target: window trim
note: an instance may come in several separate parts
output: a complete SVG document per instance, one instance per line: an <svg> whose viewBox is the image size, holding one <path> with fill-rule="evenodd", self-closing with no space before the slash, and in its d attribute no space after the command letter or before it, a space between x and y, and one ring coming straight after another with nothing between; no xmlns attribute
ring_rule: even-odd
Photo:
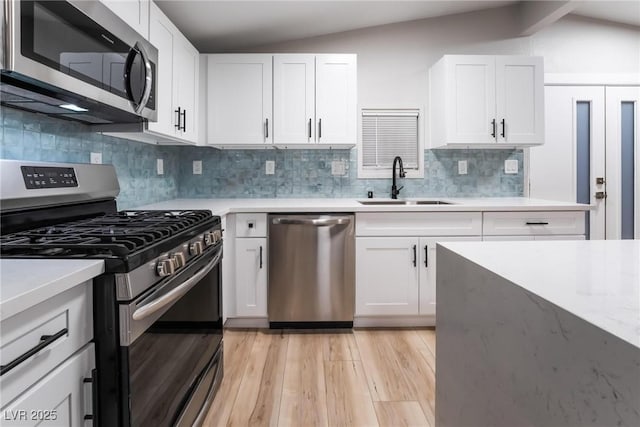
<svg viewBox="0 0 640 427"><path fill-rule="evenodd" d="M416 112L418 116L417 134L418 156L418 170L406 170L406 178L411 179L415 179L424 178L424 151L425 143L424 138L425 132L424 107L381 108L368 108L362 107L359 112L358 119L357 163L357 179L391 179L391 167L382 169L365 169L363 166L363 135L362 131L363 117L365 114L369 115L372 113L386 114L399 113L407 113Z"/></svg>

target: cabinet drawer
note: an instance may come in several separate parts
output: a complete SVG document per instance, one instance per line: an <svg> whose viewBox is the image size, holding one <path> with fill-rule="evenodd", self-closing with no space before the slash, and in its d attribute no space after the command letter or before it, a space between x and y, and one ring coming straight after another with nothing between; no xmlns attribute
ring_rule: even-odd
<svg viewBox="0 0 640 427"><path fill-rule="evenodd" d="M81 351L77 353L67 360L8 405L2 408L2 426L43 426L70 427L87 425L84 419L85 415L93 415L92 400L92 384L83 380L92 378L92 371L95 367L94 343L90 343Z"/></svg>
<svg viewBox="0 0 640 427"><path fill-rule="evenodd" d="M482 217L480 212L402 212L398 213L356 213L356 236L362 236L480 236L482 228Z"/></svg>
<svg viewBox="0 0 640 427"><path fill-rule="evenodd" d="M92 339L93 335L92 296L92 281L87 281L33 307L3 321L0 333L0 361L3 366L7 365L40 344L42 336L52 336L59 334L60 336L42 349L13 368L0 377L0 388L3 402L9 402L53 369Z"/></svg>
<svg viewBox="0 0 640 427"><path fill-rule="evenodd" d="M558 212L532 211L526 212L487 212L483 214L483 235L573 235L585 233L585 213L581 211Z"/></svg>
<svg viewBox="0 0 640 427"><path fill-rule="evenodd" d="M246 213L244 214L236 214L236 237L266 237L267 233L267 217L266 213Z"/></svg>

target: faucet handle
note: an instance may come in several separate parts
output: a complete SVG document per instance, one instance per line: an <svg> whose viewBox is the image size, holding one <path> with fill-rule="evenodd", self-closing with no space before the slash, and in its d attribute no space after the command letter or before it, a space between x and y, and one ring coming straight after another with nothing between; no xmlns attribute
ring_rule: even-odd
<svg viewBox="0 0 640 427"><path fill-rule="evenodd" d="M406 172L403 170L405 169L401 169L399 173L399 177L401 178L405 178L406 176Z"/></svg>

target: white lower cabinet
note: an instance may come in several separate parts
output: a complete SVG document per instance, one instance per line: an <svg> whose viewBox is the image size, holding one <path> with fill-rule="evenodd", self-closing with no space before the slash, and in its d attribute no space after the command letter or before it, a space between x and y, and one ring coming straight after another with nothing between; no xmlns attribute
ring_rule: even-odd
<svg viewBox="0 0 640 427"><path fill-rule="evenodd" d="M93 413L92 402L92 372L95 368L94 343L89 343L82 350L71 357L39 381L7 406L2 408L2 426L44 426L69 427L84 426L91 418L85 419L85 415L91 417Z"/></svg>
<svg viewBox="0 0 640 427"><path fill-rule="evenodd" d="M410 237L361 237L356 239L356 316L417 315L419 298L417 257L418 239Z"/></svg>
<svg viewBox="0 0 640 427"><path fill-rule="evenodd" d="M241 317L267 317L267 240L265 236L260 238L236 238L235 243L235 262L236 300L236 316Z"/></svg>

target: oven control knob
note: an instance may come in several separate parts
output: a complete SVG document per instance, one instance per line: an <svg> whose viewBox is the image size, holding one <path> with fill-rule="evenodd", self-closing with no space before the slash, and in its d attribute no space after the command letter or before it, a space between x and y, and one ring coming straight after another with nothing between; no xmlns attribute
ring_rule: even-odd
<svg viewBox="0 0 640 427"><path fill-rule="evenodd" d="M173 274L175 270L174 265L174 258L168 258L158 261L156 267L156 271L159 277L164 277L169 276Z"/></svg>
<svg viewBox="0 0 640 427"><path fill-rule="evenodd" d="M189 245L189 253L193 256L197 256L203 253L203 247L202 242L198 241L194 242Z"/></svg>
<svg viewBox="0 0 640 427"><path fill-rule="evenodd" d="M216 243L222 240L222 234L221 230L214 230L213 233L213 238L215 243Z"/></svg>
<svg viewBox="0 0 640 427"><path fill-rule="evenodd" d="M173 254L171 259L172 259L174 263L174 267L177 269L183 267L186 263L186 259L183 253L181 252L177 252Z"/></svg>
<svg viewBox="0 0 640 427"><path fill-rule="evenodd" d="M204 234L204 240L205 246L210 246L216 243L214 237L214 233L212 232L207 232L205 233Z"/></svg>

